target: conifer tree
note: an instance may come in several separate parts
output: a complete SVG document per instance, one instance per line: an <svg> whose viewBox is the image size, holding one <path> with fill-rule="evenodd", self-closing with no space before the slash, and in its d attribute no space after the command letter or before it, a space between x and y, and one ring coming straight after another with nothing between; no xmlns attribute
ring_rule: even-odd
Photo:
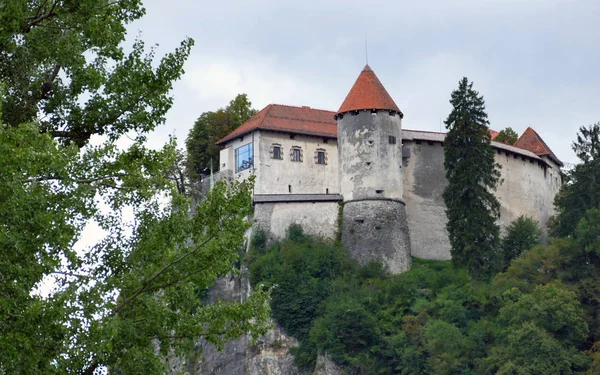
<svg viewBox="0 0 600 375"><path fill-rule="evenodd" d="M483 97L473 87L466 77L459 82L459 88L452 92L450 102L454 108L445 121L448 131L444 144L446 178L449 183L443 194L446 206L446 212L448 220L447 227L449 234L453 264L459 267L465 267L474 277L483 278L490 276L498 267L499 226L495 223L499 215L499 203L493 193L500 179L500 167L495 161L489 133L487 116Z"/></svg>

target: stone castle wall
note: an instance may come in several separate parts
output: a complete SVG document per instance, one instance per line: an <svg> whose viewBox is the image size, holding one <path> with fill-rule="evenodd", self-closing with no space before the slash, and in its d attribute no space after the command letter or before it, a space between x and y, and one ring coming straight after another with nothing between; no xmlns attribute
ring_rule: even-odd
<svg viewBox="0 0 600 375"><path fill-rule="evenodd" d="M338 142L330 139L324 144L324 138L298 135L291 139L290 134L262 131L248 136L222 151L222 157L229 166L233 162L223 154L233 157L235 148L252 141L255 146L255 169L234 173L229 167L221 171L215 179L239 180L251 174L256 174L254 222L268 233L272 240L283 239L289 225L295 223L302 225L307 234L330 238L335 238L338 228L338 202L342 197L339 192L347 190L355 181L342 181L342 186L337 182L338 170ZM445 206L442 195L447 182L445 177L443 144L444 134L402 130L403 148L393 149L398 159L397 166L379 167L376 153L369 167L366 160L356 165L373 168L365 175L359 173L363 198L379 198L378 190L383 190L382 197L402 191L389 186L390 175L393 171L392 167L402 169L403 201L404 200L411 256L428 259L450 259L450 246L446 230ZM496 153L496 161L501 165L502 181L495 193L501 204L500 224L503 229L520 215L525 215L537 220L542 228L546 227L548 220L553 214L553 200L562 183L558 166L546 158L540 158L529 152L493 142ZM355 149L357 159L361 158L360 147L377 149L392 146L380 141L388 134L361 134L365 143ZM292 144L302 147L304 155L303 163L291 162L288 153ZM312 155L316 149L326 149L328 156L327 165L315 165ZM284 160L272 160L268 154L272 143L282 144ZM381 234L381 230L374 227L365 231ZM371 119L377 118L367 112L361 112ZM368 143L378 137L378 142ZM360 120L360 113L354 119ZM290 194L288 184L293 188Z"/></svg>
<svg viewBox="0 0 600 375"><path fill-rule="evenodd" d="M447 184L444 166L444 150L441 142L420 140L404 140L404 147L409 150L410 156L403 159L406 209L410 235L412 255L423 259L450 259L450 245L446 229L446 221L445 206L442 194ZM509 151L510 147L496 148L496 160L501 166L502 181L495 193L501 205L501 217L499 223L503 229L522 214L537 220L542 229L546 227L548 220L554 213L553 200L561 184L559 168L550 161Z"/></svg>

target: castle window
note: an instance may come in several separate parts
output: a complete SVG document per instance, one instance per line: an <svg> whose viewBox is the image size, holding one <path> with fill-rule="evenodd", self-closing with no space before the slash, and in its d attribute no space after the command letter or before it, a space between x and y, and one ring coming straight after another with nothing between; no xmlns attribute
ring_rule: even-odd
<svg viewBox="0 0 600 375"><path fill-rule="evenodd" d="M235 149L236 169L236 173L251 168L253 164L253 145L254 144L250 143Z"/></svg>
<svg viewBox="0 0 600 375"><path fill-rule="evenodd" d="M291 148L290 153L290 157L291 161L296 162L302 162L303 160L302 149L299 147L295 146Z"/></svg>
<svg viewBox="0 0 600 375"><path fill-rule="evenodd" d="M326 151L323 149L317 149L315 153L315 163L318 164L322 165L326 165L327 163Z"/></svg>
<svg viewBox="0 0 600 375"><path fill-rule="evenodd" d="M389 144L396 144L396 137L394 136L389 136Z"/></svg>
<svg viewBox="0 0 600 375"><path fill-rule="evenodd" d="M273 144L271 147L270 154L271 158L274 159L280 160L283 159L282 154L282 149L281 145L277 144Z"/></svg>

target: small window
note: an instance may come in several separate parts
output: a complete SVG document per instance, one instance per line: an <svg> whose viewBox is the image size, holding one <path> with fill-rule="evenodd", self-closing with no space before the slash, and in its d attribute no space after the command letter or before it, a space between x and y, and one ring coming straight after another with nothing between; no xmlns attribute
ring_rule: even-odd
<svg viewBox="0 0 600 375"><path fill-rule="evenodd" d="M291 193L292 191L291 185L288 185L288 192Z"/></svg>
<svg viewBox="0 0 600 375"><path fill-rule="evenodd" d="M329 194L329 188L326 188L326 194Z"/></svg>
<svg viewBox="0 0 600 375"><path fill-rule="evenodd" d="M291 161L296 162L302 162L302 149L298 147L293 147L290 151L290 157Z"/></svg>
<svg viewBox="0 0 600 375"><path fill-rule="evenodd" d="M253 164L253 145L254 144L250 143L235 149L236 169L236 173L251 168Z"/></svg>
<svg viewBox="0 0 600 375"><path fill-rule="evenodd" d="M327 144L328 143L328 139L326 138L324 138L323 141L324 144Z"/></svg>
<svg viewBox="0 0 600 375"><path fill-rule="evenodd" d="M389 136L389 144L396 144L396 137L394 136Z"/></svg>
<svg viewBox="0 0 600 375"><path fill-rule="evenodd" d="M415 140L415 142L418 146L419 145L421 144L421 140Z"/></svg>
<svg viewBox="0 0 600 375"><path fill-rule="evenodd" d="M270 152L272 160L273 159L275 159L279 160L283 159L282 156L282 149L281 145L277 144L273 144L271 147L271 152Z"/></svg>
<svg viewBox="0 0 600 375"><path fill-rule="evenodd" d="M290 133L290 138L291 140L295 139L295 135L291 134Z"/></svg>
<svg viewBox="0 0 600 375"><path fill-rule="evenodd" d="M318 164L322 164L324 165L328 163L325 163L325 151L321 150L317 150L317 154L316 155L315 160L317 163Z"/></svg>

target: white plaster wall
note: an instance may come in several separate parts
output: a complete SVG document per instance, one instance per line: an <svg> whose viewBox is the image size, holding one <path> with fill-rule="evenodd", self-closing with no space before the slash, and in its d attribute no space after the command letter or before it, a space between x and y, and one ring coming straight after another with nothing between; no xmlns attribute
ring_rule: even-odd
<svg viewBox="0 0 600 375"><path fill-rule="evenodd" d="M410 158L403 159L403 167L404 197L406 204L406 211L412 255L419 258L445 260L451 259L450 250L450 245L446 228L447 221L445 211L445 205L442 194L447 184L444 167L444 155L441 143L423 141L419 144L404 140L404 147L410 149Z"/></svg>
<svg viewBox="0 0 600 375"><path fill-rule="evenodd" d="M259 137L260 141L255 165L257 178L254 194L289 194L289 186L291 186L291 194L339 194L338 167L338 158L337 143L335 139L328 139L326 144L324 138L304 135L294 135L292 140L289 133L284 133L261 130ZM295 146L301 148L303 153L303 162L291 162L290 149ZM316 164L314 156L317 149L322 149L326 151L327 165ZM273 144L281 144L283 159L271 159L270 149Z"/></svg>
<svg viewBox="0 0 600 375"><path fill-rule="evenodd" d="M346 113L338 122L338 136L341 174L339 175L341 191L345 201L360 199L389 198L402 200L403 196L402 171L400 167L402 151L401 124L401 118L399 114L390 115L389 111L380 111L373 113L363 110L356 114ZM389 144L389 136L395 136L396 144Z"/></svg>
<svg viewBox="0 0 600 375"><path fill-rule="evenodd" d="M447 236L445 206L442 195L447 183L445 176L443 146L438 142L421 141L419 145L414 141L404 141L404 146L411 149L411 157L403 160L404 174L404 193L411 244L412 255L420 258L431 259L450 259L450 244ZM501 204L501 217L499 223L502 230L520 215L526 215L537 221L542 229L546 228L548 219L554 214L553 203L554 197L560 188L561 180L558 166L553 163L544 176L544 169L537 160L530 162L529 158L511 154L496 150L496 161L502 166L501 173L503 181L496 190L496 195Z"/></svg>
<svg viewBox="0 0 600 375"><path fill-rule="evenodd" d="M537 220L541 228L545 229L549 218L554 214L553 200L560 187L561 182L559 168L555 165L546 168L546 174L540 163L527 158L524 160L522 156L507 155L504 151L496 152L496 160L502 167L501 173L503 180L497 189L496 195L501 204L501 214L500 223L503 228L522 214Z"/></svg>
<svg viewBox="0 0 600 375"><path fill-rule="evenodd" d="M257 165L257 161L260 157L259 142L259 133L256 131L230 141L226 144L224 149L220 151L219 161L221 174L225 176L232 176L232 178L238 181L248 178L251 175L256 173ZM240 147L249 143L253 143L254 161L254 166L248 169L236 173L235 168L236 163L235 156L235 150Z"/></svg>
<svg viewBox="0 0 600 375"><path fill-rule="evenodd" d="M296 202L292 203L256 203L253 222L259 227L266 231L271 239L276 240L284 239L287 230L291 224L300 224L303 228L306 234L318 236L325 238L335 238L338 226L337 222L338 218L339 206L338 202Z"/></svg>

